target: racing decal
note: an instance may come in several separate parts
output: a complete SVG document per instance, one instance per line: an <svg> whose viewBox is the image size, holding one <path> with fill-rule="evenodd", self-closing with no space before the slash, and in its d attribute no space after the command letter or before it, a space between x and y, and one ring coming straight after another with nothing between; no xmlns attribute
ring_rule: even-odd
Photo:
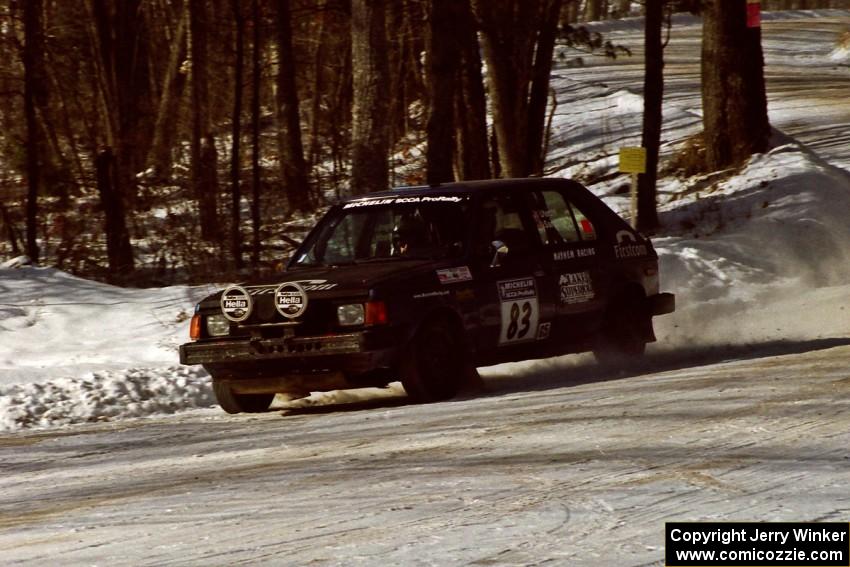
<svg viewBox="0 0 850 567"><path fill-rule="evenodd" d="M595 295L590 274L588 271L582 272L561 274L559 279L560 299L561 303L566 304L573 304L586 302L594 299Z"/></svg>
<svg viewBox="0 0 850 567"><path fill-rule="evenodd" d="M253 303L251 296L248 291L240 286L230 286L223 291L220 302L222 312L225 317L231 321L236 322L240 322L246 320L251 314Z"/></svg>
<svg viewBox="0 0 850 567"><path fill-rule="evenodd" d="M275 291L275 306L278 312L286 318L291 319L295 318L303 314L307 307L308 301L308 297L304 288L296 282L286 282L279 285Z"/></svg>
<svg viewBox="0 0 850 567"><path fill-rule="evenodd" d="M335 283L330 283L326 280L297 280L295 283L299 284L305 291L318 291L329 290L334 288L339 284Z"/></svg>
<svg viewBox="0 0 850 567"><path fill-rule="evenodd" d="M326 280L297 280L293 282L298 284L306 291L320 291L333 289L339 284L335 283L330 283ZM248 288L250 295L267 295L275 293L277 286L257 286Z"/></svg>
<svg viewBox="0 0 850 567"><path fill-rule="evenodd" d="M548 338L550 334L551 328L551 322L543 322L545 323L540 323L538 327L536 339L539 340L544 340Z"/></svg>
<svg viewBox="0 0 850 567"><path fill-rule="evenodd" d="M468 266L459 266L459 267L437 270L436 273L440 283L444 285L458 282L469 281L473 279L472 275Z"/></svg>
<svg viewBox="0 0 850 567"><path fill-rule="evenodd" d="M595 248L583 248L572 250L567 250L557 251L553 253L553 261L564 261L574 259L594 256L596 252Z"/></svg>
<svg viewBox="0 0 850 567"><path fill-rule="evenodd" d="M440 203L441 202L456 203L461 202L464 198L457 196L420 196L415 197L400 197L380 198L366 199L349 202L343 205L343 209L347 209L372 206L396 204Z"/></svg>
<svg viewBox="0 0 850 567"><path fill-rule="evenodd" d="M535 340L538 328L539 310L539 305L535 279L530 277L500 281L497 284L501 306L501 326L499 340L499 345Z"/></svg>
<svg viewBox="0 0 850 567"><path fill-rule="evenodd" d="M449 291L444 290L442 291L435 291L420 293L413 295L413 299L418 299L438 297L447 296L449 295Z"/></svg>
<svg viewBox="0 0 850 567"><path fill-rule="evenodd" d="M644 244L639 244L634 234L626 230L622 230L616 233L617 243L614 247L615 257L619 259L638 257L644 256L648 254L648 247Z"/></svg>

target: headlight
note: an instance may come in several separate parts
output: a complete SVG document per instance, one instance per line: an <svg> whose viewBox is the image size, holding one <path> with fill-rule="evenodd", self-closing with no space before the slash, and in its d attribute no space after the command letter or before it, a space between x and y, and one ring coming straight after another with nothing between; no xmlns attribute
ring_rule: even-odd
<svg viewBox="0 0 850 567"><path fill-rule="evenodd" d="M341 305L337 307L337 313L338 321L340 326L352 326L363 325L365 321L365 314L363 304L349 304L347 305Z"/></svg>
<svg viewBox="0 0 850 567"><path fill-rule="evenodd" d="M224 336L229 334L230 323L223 315L213 314L205 317L207 334L212 337Z"/></svg>

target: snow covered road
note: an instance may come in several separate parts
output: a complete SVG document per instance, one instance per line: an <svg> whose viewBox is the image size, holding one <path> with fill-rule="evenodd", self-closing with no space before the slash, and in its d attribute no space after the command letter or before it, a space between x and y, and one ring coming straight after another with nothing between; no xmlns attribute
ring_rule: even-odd
<svg viewBox="0 0 850 567"><path fill-rule="evenodd" d="M847 520L850 510L850 339L824 339L744 347L704 349L654 355L644 373L627 377L606 374L583 358L571 357L492 368L487 375L488 393L434 406L405 405L403 398L385 396L350 406L315 407L255 416L228 416L217 410L196 410L174 416L0 437L0 555L5 563L137 565L270 563L299 565L598 564L636 565L663 564L663 522L675 520Z"/></svg>

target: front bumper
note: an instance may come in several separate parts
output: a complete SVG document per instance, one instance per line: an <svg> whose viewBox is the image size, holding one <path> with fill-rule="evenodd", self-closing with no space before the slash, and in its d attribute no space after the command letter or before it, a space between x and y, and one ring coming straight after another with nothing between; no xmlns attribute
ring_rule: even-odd
<svg viewBox="0 0 850 567"><path fill-rule="evenodd" d="M661 293L647 297L649 309L651 315L660 315L672 313L675 311L675 295L671 293Z"/></svg>
<svg viewBox="0 0 850 567"><path fill-rule="evenodd" d="M360 333L313 337L296 337L273 339L245 339L188 343L180 346L180 363L188 365L199 364L210 364L267 360L353 354L361 353L364 349L364 336Z"/></svg>
<svg viewBox="0 0 850 567"><path fill-rule="evenodd" d="M339 372L352 377L395 366L397 362L397 350L382 331L378 333L366 331L322 336L252 339L245 338L216 340L203 340L181 345L179 351L181 365L201 364L215 376L226 376L236 379L256 377L257 378L290 375L312 375L331 372Z"/></svg>

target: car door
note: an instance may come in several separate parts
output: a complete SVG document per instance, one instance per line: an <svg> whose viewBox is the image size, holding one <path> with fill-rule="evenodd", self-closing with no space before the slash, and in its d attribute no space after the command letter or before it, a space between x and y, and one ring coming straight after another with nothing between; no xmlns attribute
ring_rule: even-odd
<svg viewBox="0 0 850 567"><path fill-rule="evenodd" d="M546 275L543 266L542 247L533 226L524 193L517 190L488 193L479 198L475 217L477 221L473 231L472 250L475 258L476 294L479 299L479 309L481 325L478 340L479 351L503 351L501 358L510 358L508 352L521 345L527 345L546 338L553 316L552 299L544 290L543 283Z"/></svg>
<svg viewBox="0 0 850 567"><path fill-rule="evenodd" d="M531 213L544 250L542 264L546 277L542 285L555 297L555 314L551 333L556 340L580 341L595 331L600 319L599 314L605 306L606 273L604 267L604 251L597 231L599 226L575 202L565 190L554 188L529 192Z"/></svg>

